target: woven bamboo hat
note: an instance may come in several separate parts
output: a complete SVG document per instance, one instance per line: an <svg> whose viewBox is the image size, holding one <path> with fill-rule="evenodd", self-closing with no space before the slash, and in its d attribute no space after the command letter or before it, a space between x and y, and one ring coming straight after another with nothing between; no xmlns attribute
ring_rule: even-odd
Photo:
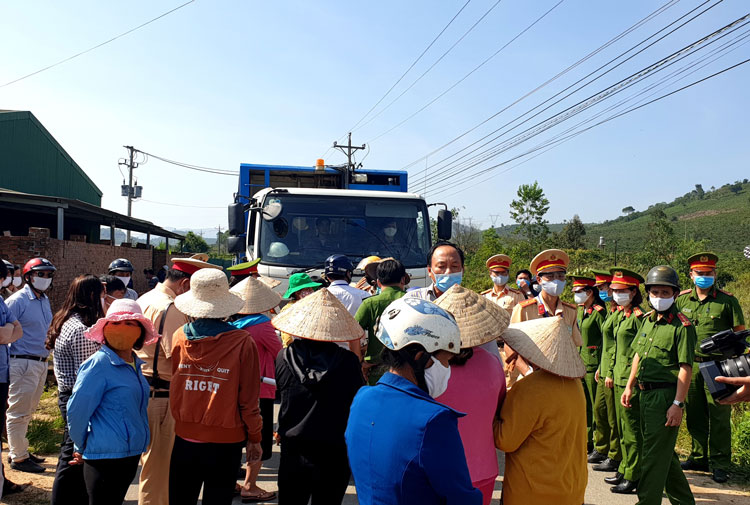
<svg viewBox="0 0 750 505"><path fill-rule="evenodd" d="M548 317L510 324L502 336L503 340L522 357L536 367L541 368L555 375L568 378L582 378L586 373L586 368L571 338L571 330L565 323L561 317Z"/></svg>
<svg viewBox="0 0 750 505"><path fill-rule="evenodd" d="M237 312L241 314L259 314L267 311L279 305L281 300L281 296L272 290L260 280L253 277L249 276L230 289L231 292L240 296L244 302L244 306Z"/></svg>
<svg viewBox="0 0 750 505"><path fill-rule="evenodd" d="M280 331L296 337L317 341L340 342L359 340L364 334L364 330L338 299L326 289L322 289L308 296L297 302L290 308L282 312L272 320L273 326Z"/></svg>
<svg viewBox="0 0 750 505"><path fill-rule="evenodd" d="M458 323L462 348L475 347L494 340L502 334L508 326L510 317L507 311L488 299L460 285L454 285L435 301L437 305L451 313Z"/></svg>
<svg viewBox="0 0 750 505"><path fill-rule="evenodd" d="M196 318L203 318L222 319L237 313L244 304L243 300L237 295L229 291L227 276L221 270L210 268L202 268L193 274L190 279L190 290L176 297L174 303L176 308L185 315Z"/></svg>
<svg viewBox="0 0 750 505"><path fill-rule="evenodd" d="M280 285L282 281L268 277L263 276L259 276L258 279L261 282L265 285L270 288L274 288Z"/></svg>

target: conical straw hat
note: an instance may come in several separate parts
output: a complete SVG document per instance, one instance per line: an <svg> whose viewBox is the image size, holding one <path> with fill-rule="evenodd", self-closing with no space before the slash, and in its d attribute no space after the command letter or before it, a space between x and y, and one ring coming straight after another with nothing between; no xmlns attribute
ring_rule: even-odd
<svg viewBox="0 0 750 505"><path fill-rule="evenodd" d="M267 287L272 288L279 286L281 283L281 281L268 277L262 276L258 276L258 280L267 286Z"/></svg>
<svg viewBox="0 0 750 505"><path fill-rule="evenodd" d="M239 296L229 291L228 281L226 276L221 270L209 268L202 268L193 274L190 279L190 290L176 297L174 302L175 307L185 315L196 318L205 318L222 319L234 314L242 307L243 301Z"/></svg>
<svg viewBox="0 0 750 505"><path fill-rule="evenodd" d="M244 302L244 306L237 312L241 314L259 314L267 311L279 305L281 301L281 296L273 291L261 281L251 276L249 276L230 289L230 291L240 296Z"/></svg>
<svg viewBox="0 0 750 505"><path fill-rule="evenodd" d="M326 289L321 289L297 302L290 308L282 312L272 320L272 324L280 331L301 338L320 341L339 342L358 340L364 335L364 331L354 318L340 301Z"/></svg>
<svg viewBox="0 0 750 505"><path fill-rule="evenodd" d="M507 311L495 303L473 291L459 285L454 285L434 302L452 314L458 323L462 348L475 347L494 340L505 332L509 322L509 315Z"/></svg>
<svg viewBox="0 0 750 505"><path fill-rule="evenodd" d="M510 324L501 338L516 352L535 367L541 368L553 374L568 378L582 378L586 373L586 368L571 337L572 330L565 323L561 317L548 317Z"/></svg>

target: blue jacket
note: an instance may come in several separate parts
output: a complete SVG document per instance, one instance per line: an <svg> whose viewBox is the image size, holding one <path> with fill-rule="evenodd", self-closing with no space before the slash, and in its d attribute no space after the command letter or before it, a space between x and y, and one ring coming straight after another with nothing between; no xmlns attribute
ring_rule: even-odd
<svg viewBox="0 0 750 505"><path fill-rule="evenodd" d="M143 361L135 357L136 369L117 355L113 350L105 345L81 364L73 390L67 406L68 429L76 451L82 454L84 459L110 459L123 458L142 454L148 447L150 434L148 424L147 409L149 394L149 386L141 372Z"/></svg>
<svg viewBox="0 0 750 505"><path fill-rule="evenodd" d="M458 418L464 415L436 401L411 382L392 373L386 373L375 386L360 389L351 407L346 436L348 455L360 505L482 505L482 493L472 485L457 424Z"/></svg>

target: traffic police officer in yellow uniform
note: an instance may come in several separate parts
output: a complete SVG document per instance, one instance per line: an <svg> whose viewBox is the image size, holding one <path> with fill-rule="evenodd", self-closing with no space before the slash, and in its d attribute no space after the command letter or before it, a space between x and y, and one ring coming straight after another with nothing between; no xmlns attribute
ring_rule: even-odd
<svg viewBox="0 0 750 505"><path fill-rule="evenodd" d="M559 300L566 284L566 274L569 263L569 257L563 250L551 249L540 252L533 260L530 265L531 272L537 279L541 287L541 293L533 298L525 300L514 307L511 317L511 323L520 322L545 317L561 317L570 329L573 343L579 347L583 344L577 322L577 306ZM515 368L522 374L526 375L529 371L529 366L520 358L515 361Z"/></svg>
<svg viewBox="0 0 750 505"><path fill-rule="evenodd" d="M697 337L695 329L687 317L680 313L674 304L679 288L679 279L675 270L668 266L656 266L647 273L646 286L650 305L655 309L646 315L633 343L635 353L627 384L620 400L625 409L632 409L631 397L635 388L639 390L639 399L641 434L642 439L640 447L641 477L637 487L638 505L661 505L664 490L671 504L694 505L695 501L674 449L683 415L684 403L692 376L693 360Z"/></svg>
<svg viewBox="0 0 750 505"><path fill-rule="evenodd" d="M481 293L485 297L494 302L511 313L515 305L525 300L525 296L520 291L510 287L507 285L509 278L509 270L513 260L509 256L502 254L496 254L487 259L486 264L491 278L493 282L493 287Z"/></svg>
<svg viewBox="0 0 750 505"><path fill-rule="evenodd" d="M689 257L690 276L696 287L681 292L676 303L678 309L690 319L695 327L697 337L692 380L687 398L686 415L687 427L692 439L692 449L687 461L682 463L682 469L708 471L710 466L713 471L713 479L717 482L725 482L728 478L726 471L730 466L731 450L731 427L730 422L731 406L716 403L706 387L699 369L700 362L721 359L721 356L710 356L700 352L700 341L728 328L739 332L745 328L744 318L738 300L731 294L715 287L717 256L709 251Z"/></svg>
<svg viewBox="0 0 750 505"><path fill-rule="evenodd" d="M590 457L594 450L593 437L594 429L593 404L597 389L596 372L599 366L602 344L602 328L606 315L606 309L598 294L598 290L595 286L595 279L591 277L569 275L575 301L577 305L577 322L582 338L583 344L580 348L580 355L586 367L586 374L583 379L586 402L587 424L587 451Z"/></svg>

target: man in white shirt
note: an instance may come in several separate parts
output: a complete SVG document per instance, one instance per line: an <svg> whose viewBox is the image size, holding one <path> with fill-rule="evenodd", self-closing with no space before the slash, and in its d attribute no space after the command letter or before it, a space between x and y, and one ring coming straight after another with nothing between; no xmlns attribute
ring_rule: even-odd
<svg viewBox="0 0 750 505"><path fill-rule="evenodd" d="M369 293L349 285L352 279L352 274L355 266L347 256L339 254L335 254L328 257L325 262L325 267L324 274L326 278L330 283L327 289L343 304L352 316L355 315L361 304L364 299L370 297ZM361 357L361 342L357 340L348 342L348 348Z"/></svg>

